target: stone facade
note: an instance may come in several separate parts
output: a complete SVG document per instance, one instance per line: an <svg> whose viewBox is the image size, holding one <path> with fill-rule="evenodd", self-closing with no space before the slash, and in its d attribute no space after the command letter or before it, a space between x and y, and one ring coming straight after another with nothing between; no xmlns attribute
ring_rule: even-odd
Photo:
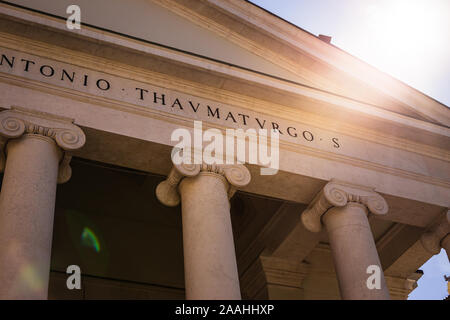
<svg viewBox="0 0 450 320"><path fill-rule="evenodd" d="M50 15L65 15L44 2L23 0L0 5L0 168L3 172L0 202L0 299L117 298L270 299L405 299L422 274L416 270L442 248L450 252L449 222L450 176L450 113L447 107L309 34L244 1L151 0L128 5L135 16L145 10L155 19L146 19L138 31L118 20L89 22L79 30L67 30L65 20ZM260 175L261 163L211 164L178 164L171 162L172 132L180 127L194 133L194 120L225 134L226 129L267 129L279 131L279 172L274 175ZM96 238L91 229L85 230L95 254L85 261L74 254L70 243L61 247L64 225L58 221L65 213L69 223L79 210L91 207L106 216L92 216L104 229L105 239ZM62 272L67 261L84 262L82 291L67 290ZM99 168L105 166L126 172L121 181L137 191L132 194ZM93 196L87 194L91 184L121 190L108 198L98 188ZM180 33L197 34L198 45L194 46L168 28L176 24ZM107 230L129 228L124 239L106 238ZM70 165L75 159L87 179L79 183ZM71 211L61 211L67 202L77 198L90 200L71 203ZM112 14L123 13L124 0L111 9ZM155 233L159 240L140 244ZM172 234L166 226L172 223L178 226ZM158 246L181 249L176 254ZM159 22L158 30L144 24ZM154 254L147 260L145 247ZM30 269L33 281L23 275ZM102 257L110 263L102 269ZM139 257L144 266L131 261ZM121 265L115 270L112 260Z"/></svg>

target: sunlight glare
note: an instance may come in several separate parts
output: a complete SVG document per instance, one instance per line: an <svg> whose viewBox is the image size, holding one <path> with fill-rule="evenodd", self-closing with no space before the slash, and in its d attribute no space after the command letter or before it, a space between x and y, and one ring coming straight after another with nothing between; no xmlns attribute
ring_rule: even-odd
<svg viewBox="0 0 450 320"><path fill-rule="evenodd" d="M382 0L377 1L366 7L366 15L369 34L365 35L367 38L366 49L372 63L376 61L377 66L383 70L390 70L393 75L401 74L403 79L414 78L414 75L423 74L423 78L432 78L437 76L429 73L434 69L441 69L440 65L449 63L450 45L449 37L450 25L445 17L450 9L450 0ZM429 59L430 56L438 55L438 59Z"/></svg>

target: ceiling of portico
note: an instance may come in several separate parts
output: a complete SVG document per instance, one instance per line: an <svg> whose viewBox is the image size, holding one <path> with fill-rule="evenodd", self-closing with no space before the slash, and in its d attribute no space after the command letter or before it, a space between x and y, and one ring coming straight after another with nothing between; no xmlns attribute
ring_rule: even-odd
<svg viewBox="0 0 450 320"><path fill-rule="evenodd" d="M74 263L80 266L85 276L146 285L160 286L182 290L184 287L182 225L180 206L172 208L166 207L157 201L154 192L157 185L165 177L136 170L75 158L72 160L73 176L69 182L58 186L55 217L51 267L53 272L64 273L66 266ZM274 256L291 261L297 261L298 253L304 253L301 259L313 264L318 263L332 271L331 252L327 251L326 267L322 258L315 258L313 251L318 247L328 247L325 233L320 234L317 239L310 239L312 243L306 243L306 237L294 230L299 222L300 213L305 209L306 205L286 202L282 200L239 192L231 199L231 215L239 272L242 277L260 255L272 255L278 247L286 241L291 232L296 232L297 243ZM391 265L417 240L421 233L421 229L371 217L369 219L380 256L384 268ZM310 233L306 229L302 233ZM310 248L305 251L305 246Z"/></svg>
<svg viewBox="0 0 450 320"><path fill-rule="evenodd" d="M73 264L79 265L85 276L111 280L126 281L138 284L159 286L178 289L184 289L182 224L181 207L167 207L158 202L155 195L155 188L165 177L136 170L75 158L72 161L73 176L69 182L58 186L54 226L51 271L64 274L66 266ZM242 255L256 238L284 201L238 192L231 201L231 216L239 269L243 268ZM267 236L266 242L273 238L284 237L289 228ZM259 256L259 251L252 251L251 262ZM263 248L267 243L261 243Z"/></svg>

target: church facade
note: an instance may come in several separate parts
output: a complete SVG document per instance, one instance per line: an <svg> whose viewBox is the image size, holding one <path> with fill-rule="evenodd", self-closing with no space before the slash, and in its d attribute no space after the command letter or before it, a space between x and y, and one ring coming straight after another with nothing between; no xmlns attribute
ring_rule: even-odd
<svg viewBox="0 0 450 320"><path fill-rule="evenodd" d="M14 0L0 2L0 168L2 172L0 199L0 299L406 299L422 275L420 266L443 248L450 253L450 112L448 107L368 65L336 47L244 0L155 0L75 1L81 10L81 29L68 28L66 9L72 1ZM276 170L263 175L268 162L251 159L255 149L245 148L243 160L235 152L223 162L178 162L173 159L177 144L173 132L189 132L195 151L205 152L212 136L225 136L229 130L251 133L234 142L251 142L253 132L275 132L277 139L266 146ZM80 270L81 287L70 288L68 270ZM219 153L236 150L224 143Z"/></svg>

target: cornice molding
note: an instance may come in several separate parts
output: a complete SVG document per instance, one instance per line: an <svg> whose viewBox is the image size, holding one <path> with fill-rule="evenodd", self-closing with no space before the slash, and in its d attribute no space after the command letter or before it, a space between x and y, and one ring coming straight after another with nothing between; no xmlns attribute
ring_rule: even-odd
<svg viewBox="0 0 450 320"><path fill-rule="evenodd" d="M282 44L287 45L308 55L322 60L334 68L359 80L365 82L361 75L372 74L379 76L369 84L376 88L381 78L410 93L415 91L416 95L426 103L433 103L440 106L440 114L444 116L443 106L434 100L394 79L344 52L320 41L316 37L286 23L279 23L280 21L262 10L244 1L222 1L208 0L203 2L216 10L225 12L234 19L240 19L247 24L268 34ZM15 8L5 4L0 4L0 12L15 18L27 20L63 31L67 31L64 21L30 12L26 10ZM103 31L98 31L86 26L81 30L74 31L79 35L92 38L96 40L111 42L115 37L121 43L128 42L115 34L115 36ZM132 47L140 51L152 52L167 51L156 48L142 50L143 46L130 39L128 47ZM342 70L342 66L347 66L350 62L356 65L352 73ZM416 113L423 114L423 110L416 108L416 103L407 103ZM282 56L277 56L273 60L276 64L287 58ZM389 85L387 90L383 90L387 96L391 96L393 91ZM203 22L205 28L211 29L211 21ZM183 9L190 12L191 8L185 8L179 5L173 7L178 7L178 12ZM441 122L435 117L424 115L426 118ZM261 54L269 48L264 47L258 49ZM279 55L279 50L270 50ZM228 30L227 39L231 36ZM170 0L154 0L165 2ZM242 39L248 43L250 39ZM328 54L323 55L324 49ZM181 59L186 62L189 58ZM337 59L341 63L335 64ZM253 15L248 15L250 10ZM198 5L194 7L202 7Z"/></svg>
<svg viewBox="0 0 450 320"><path fill-rule="evenodd" d="M426 118L448 126L450 125L450 118L448 115L447 107L417 90L360 60L340 49L326 43L320 40L315 36L288 23L278 23L279 19L259 8L245 1L235 0L203 0L211 5L215 6L230 15L243 20L248 24L268 34L275 39L286 44L299 51L307 54L329 65L333 68L356 79L378 90L383 94L392 98L406 105L412 110ZM379 85L382 83L386 85Z"/></svg>
<svg viewBox="0 0 450 320"><path fill-rule="evenodd" d="M63 155L59 166L58 183L62 183L66 182L70 179L71 175L70 161L71 157L70 152L74 151L80 148L85 144L86 138L82 130L77 126L73 124L73 120L67 118L59 117L45 113L38 113L18 107L12 107L11 109L0 112L0 133L1 141L0 164L0 171L4 170L6 163L6 151L5 147L8 140L15 139L27 134L39 135L52 139L63 152Z"/></svg>
<svg viewBox="0 0 450 320"><path fill-rule="evenodd" d="M293 46L289 41L284 41L290 36L294 36L299 33L299 30L292 31L284 26L286 23L276 23L278 19L270 21L263 19L259 8L254 7L251 14L229 1L216 1L206 0L210 8L224 12L228 17L235 15L240 19L244 16L250 19L250 22L246 21L244 28L252 28L248 25L254 24L256 27L262 24L266 24L271 31L277 30L276 34L284 35L276 39L273 34L265 32L261 34L267 34L267 39L273 39L273 42L283 40L284 44L292 48L294 55L281 54L279 48L268 45L268 41L257 42L250 37L241 35L242 32L237 32L226 26L197 12L196 8L192 8L186 4L180 4L178 0L152 0L161 6L206 29L210 30L245 49L294 74L301 75L302 80L305 85L313 86L339 95L348 95L349 88L344 88L340 87L334 82L329 80L329 77L323 77L320 73L304 67L298 61L298 57L301 56L307 65L322 63L326 67L328 64L318 59L313 55L301 49L297 46ZM336 71L336 68L330 68L327 72ZM391 101L385 101L386 105L392 104L392 98ZM265 28L254 28L259 31ZM243 6L249 5L244 2ZM352 78L353 82L358 80ZM345 76L349 79L349 74Z"/></svg>
<svg viewBox="0 0 450 320"><path fill-rule="evenodd" d="M120 111L127 112L146 117L167 122L188 128L192 126L192 121L177 115L164 113L165 112L149 109L145 109L126 102L116 102L106 98L100 97L93 97L87 94L70 89L62 88L56 88L52 85L46 84L38 81L25 79L17 79L17 77L12 75L0 74L0 82L11 83L9 84L18 85L43 92L53 94L87 103L94 103L100 106ZM328 152L314 148L285 141L280 141L280 149L287 151L320 158L332 161L338 161L342 163L374 171L407 179L411 179L420 182L448 188L450 187L450 182L446 180L386 166L379 164L346 156ZM421 150L406 150L446 161L450 160L450 154L437 154L432 151L428 151L418 152ZM204 128L215 128L221 130L224 134L227 127L218 124L210 125L205 123ZM441 148L438 153L442 153Z"/></svg>
<svg viewBox="0 0 450 320"><path fill-rule="evenodd" d="M184 6L173 0L152 0L152 1L174 13L179 15L197 25L206 29L210 30L249 51L297 75L303 79L303 77L306 85L314 84L323 88L327 83L323 82L327 79L323 78L319 81L312 82L307 78L319 78L319 76L306 68L304 68L276 52L262 46L248 38L243 36L239 33L233 31L212 19L206 17L198 13L191 8Z"/></svg>
<svg viewBox="0 0 450 320"><path fill-rule="evenodd" d="M157 85L163 84L167 88L213 100L251 110L255 110L265 115L271 115L275 113L282 119L300 119L300 123L331 131L403 150L446 161L450 161L450 154L444 150L420 144L415 144L411 141L390 136L383 136L378 133L372 132L365 129L344 125L337 131L327 125L327 121L315 115L309 114L283 106L269 103L255 99L215 89L197 85L192 83L124 65L104 59L90 56L63 49L55 51L56 46L52 46L32 40L26 41L19 37L2 34L5 46L17 50L25 52L36 49L38 55L51 58L59 61L87 67L93 70L100 70L107 65L108 73ZM145 116L187 126L188 122L184 119L175 115L168 115L158 111L148 110L130 104L115 102L102 97L95 97L69 89L62 88L32 80L23 79L7 74L1 74L0 77L16 85L20 82L26 87L86 102L98 104L102 106ZM336 154L289 142L281 141L280 146L282 150L310 155L383 173L448 188L450 183L445 180L395 168L388 167L383 165L342 155ZM225 126L216 126L223 130L225 130Z"/></svg>
<svg viewBox="0 0 450 320"><path fill-rule="evenodd" d="M245 166L240 164L236 165L200 164L183 164L174 164L169 174L165 180L158 184L156 191L156 198L163 204L170 207L177 206L181 200L180 195L178 191L178 187L182 179L186 177L194 177L200 174L214 174L224 178L224 182L228 185L228 198L230 199L238 189L250 184L251 176L249 171Z"/></svg>
<svg viewBox="0 0 450 320"><path fill-rule="evenodd" d="M383 197L374 191L374 189L355 185L335 180L328 182L325 186L316 196L306 210L302 213L301 218L302 222L307 229L312 232L320 232L322 228L322 223L321 219L324 213L332 207L343 207L348 203L355 202L364 205L372 213L378 215L386 215L388 211L388 207L387 203Z"/></svg>
<svg viewBox="0 0 450 320"><path fill-rule="evenodd" d="M330 96L319 90L286 83L281 81L235 68L230 67L226 67L216 62L210 61L197 57L178 52L174 52L166 48L161 48L151 44L142 43L112 34L108 34L85 26L82 31L77 31L80 35L108 43L112 42L119 46L127 47L138 51L145 54L151 54L169 59L190 65L196 68L204 68L224 74L224 71L229 76L237 77L243 80L265 85L269 85L274 88L285 90L294 94L302 94L313 99L317 99L325 103L330 103L331 98L336 105L344 108L362 112L368 116L391 121L404 125L429 131L438 130L438 126L432 124L427 122L418 120L395 113L371 106L371 105L353 101L342 97ZM49 19L47 24L45 17L27 14L13 9L0 6L0 12L4 11L16 18L29 19L34 22L49 25L54 28L67 31L63 23Z"/></svg>
<svg viewBox="0 0 450 320"><path fill-rule="evenodd" d="M376 91L380 92L391 99L385 102L386 106L394 102L401 103L403 107L416 114L436 123L441 123L442 117L438 118L430 116L421 110L397 97L392 96L388 90L378 88L378 82L365 82L365 78L348 72L344 69L335 66L333 59L325 59L326 55L319 54L321 51L336 50L338 55L350 59L353 63L360 64L368 72L375 73L384 79L393 82L399 86L405 85L396 79L392 78L341 50L334 48L313 36L304 31L291 26L287 23L274 23L279 19L269 19L262 17L268 13L253 6L251 15L244 7L250 5L242 1L204 0L211 8L214 7L234 18L245 20L245 25L250 25L268 34L270 38L281 41L296 51L312 60L329 66L331 70L338 70L348 78L366 85L370 85ZM179 4L177 0L152 0L158 4L192 22L206 29L212 30L219 35L233 42L243 48L295 74L299 74L310 82L314 78L313 84L323 90L330 90L338 95L345 95L346 89L340 88L333 83L316 72L311 71L303 67L297 62L280 53L279 47L272 48L267 45L267 41L262 45L221 24L198 13L197 9ZM437 102L418 91L413 89L433 103ZM298 38L308 39L304 45L299 42ZM306 36L298 37L303 32ZM347 68L350 62L346 61ZM442 116L444 111L439 110ZM411 90L410 86L405 88Z"/></svg>
<svg viewBox="0 0 450 320"><path fill-rule="evenodd" d="M102 72L106 69L112 75L163 87L172 90L227 104L241 108L257 112L263 115L271 116L275 115L279 118L285 120L297 119L297 123L311 126L334 133L341 134L383 145L446 161L450 161L450 154L443 149L406 139L397 137L350 124L334 121L335 128L331 127L329 119L290 107L279 105L228 91L209 87L193 82L130 66L104 59L50 45L40 42L22 38L8 34L0 33L0 39L3 47L28 53L32 51L38 55L80 67ZM425 124L431 128L437 126L417 120L411 119L410 120ZM443 128L438 129L442 131L450 131ZM57 90L67 91L64 87ZM43 86L52 87L48 84ZM76 93L80 96L84 94Z"/></svg>

